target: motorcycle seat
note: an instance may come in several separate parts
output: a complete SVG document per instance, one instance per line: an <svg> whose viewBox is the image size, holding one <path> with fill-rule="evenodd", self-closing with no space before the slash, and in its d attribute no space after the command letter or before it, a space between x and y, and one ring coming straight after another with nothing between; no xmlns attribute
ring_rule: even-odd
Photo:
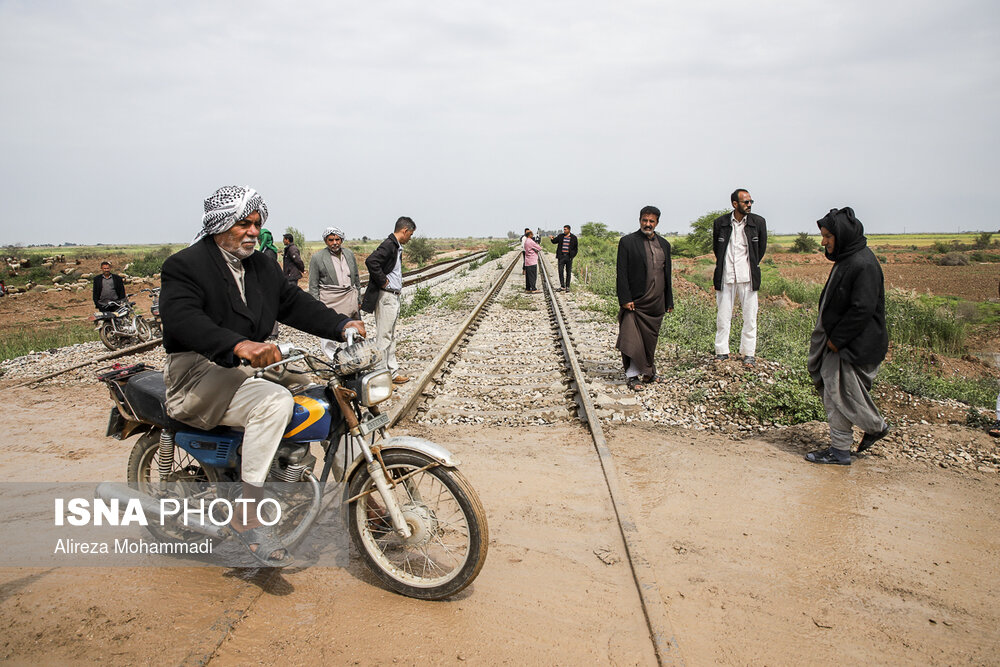
<svg viewBox="0 0 1000 667"><path fill-rule="evenodd" d="M141 372L130 378L125 387L124 395L128 404L139 419L176 432L180 431L189 432L202 430L169 417L166 412L165 401L165 385L162 372L150 370ZM229 426L220 426L207 432L222 432L230 430Z"/></svg>

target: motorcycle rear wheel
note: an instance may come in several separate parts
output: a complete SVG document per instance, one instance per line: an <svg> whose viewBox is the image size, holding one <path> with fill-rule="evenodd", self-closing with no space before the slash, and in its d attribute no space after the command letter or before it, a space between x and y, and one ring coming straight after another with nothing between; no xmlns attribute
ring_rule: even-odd
<svg viewBox="0 0 1000 667"><path fill-rule="evenodd" d="M210 488L220 481L216 470L211 467L204 467L180 447L175 446L171 473L168 478L166 489L161 489L159 466L159 429L154 429L141 436L134 446L128 460L127 479L128 485L132 488L157 498L167 496L176 498L192 496L195 488L203 490ZM189 541L206 539L205 535L171 526L162 526L151 521L146 528L160 541ZM215 538L206 538L216 542L221 541Z"/></svg>
<svg viewBox="0 0 1000 667"><path fill-rule="evenodd" d="M393 531L383 500L366 468L360 467L349 483L349 497L375 489L370 495L358 499L348 510L349 534L369 569L387 586L395 592L418 599L431 600L444 599L462 590L474 580L484 565L488 548L488 530L485 512L475 492L467 480L456 470L437 465L421 471L391 489L413 534L405 540ZM435 463L433 459L414 451L384 451L381 456L392 479L397 479Z"/></svg>
<svg viewBox="0 0 1000 667"><path fill-rule="evenodd" d="M122 346L120 342L121 338L114 333L114 325L110 322L107 321L101 325L98 331L100 340L108 349L113 351L117 350Z"/></svg>

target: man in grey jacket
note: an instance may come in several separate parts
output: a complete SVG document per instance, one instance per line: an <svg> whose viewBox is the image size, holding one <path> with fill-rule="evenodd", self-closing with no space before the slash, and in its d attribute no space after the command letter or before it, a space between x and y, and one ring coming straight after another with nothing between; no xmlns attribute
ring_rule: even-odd
<svg viewBox="0 0 1000 667"><path fill-rule="evenodd" d="M323 233L323 239L327 247L327 252L319 251L313 254L309 263L308 290L310 294L334 310L354 318L360 318L360 280L355 256L351 250L343 246L344 232L336 227L328 227Z"/></svg>

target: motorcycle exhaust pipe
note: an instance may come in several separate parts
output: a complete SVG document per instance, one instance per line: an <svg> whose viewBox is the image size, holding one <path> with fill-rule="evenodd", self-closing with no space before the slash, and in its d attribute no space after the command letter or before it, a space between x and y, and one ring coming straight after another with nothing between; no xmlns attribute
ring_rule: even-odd
<svg viewBox="0 0 1000 667"><path fill-rule="evenodd" d="M224 538L228 533L227 527L206 523L196 520L182 524L177 521L177 517L171 514L161 515L161 505L158 499L118 482L102 482L97 487L95 491L96 496L106 501L118 499L119 503L127 504L131 501L138 500L146 518L159 524L170 523L176 524L178 527L211 537L218 538Z"/></svg>

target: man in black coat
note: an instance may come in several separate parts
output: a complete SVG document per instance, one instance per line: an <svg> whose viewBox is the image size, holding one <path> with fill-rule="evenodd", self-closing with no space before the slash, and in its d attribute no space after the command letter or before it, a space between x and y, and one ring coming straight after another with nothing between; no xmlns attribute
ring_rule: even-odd
<svg viewBox="0 0 1000 667"><path fill-rule="evenodd" d="M741 334L740 351L747 365L755 365L757 330L758 292L761 280L759 264L766 250L767 232L765 218L750 212L754 201L747 190L739 188L730 195L733 212L719 217L713 221L713 251L716 258L716 266L713 279L717 302L717 326L715 342L716 359L723 360L728 359L730 350L729 338L734 301L740 299L743 318Z"/></svg>
<svg viewBox="0 0 1000 667"><path fill-rule="evenodd" d="M867 245L863 227L850 207L832 210L818 222L826 255L834 264L821 295L817 322L810 341L808 369L815 386L821 394L828 419L831 441L830 447L808 453L805 458L813 463L850 465L853 440L852 425L861 428L864 433L857 452L862 453L888 434L890 429L871 399L870 389L888 349L888 335L885 316L884 279L880 264Z"/></svg>
<svg viewBox="0 0 1000 667"><path fill-rule="evenodd" d="M93 300L96 308L106 313L116 309L114 303L124 301L127 297L123 280L120 276L111 272L111 263L104 260L100 265L102 273L93 279Z"/></svg>
<svg viewBox="0 0 1000 667"><path fill-rule="evenodd" d="M291 285L297 286L298 280L302 277L305 267L298 248L294 243L294 237L288 233L284 233L283 238L284 249L283 256L283 271L286 278Z"/></svg>
<svg viewBox="0 0 1000 667"><path fill-rule="evenodd" d="M621 238L618 246L617 263L617 294L620 305L618 317L620 329L616 347L621 352L628 385L633 391L642 391L644 382L662 382L655 370L654 354L664 313L673 311L670 244L654 232L660 217L659 208L647 206L640 211L640 229Z"/></svg>
<svg viewBox="0 0 1000 667"><path fill-rule="evenodd" d="M361 307L364 312L374 312L376 328L376 347L383 353L379 368L389 368L395 385L409 382L409 377L401 374L396 354L395 329L399 314L402 285L402 247L410 240L416 227L412 219L404 216L397 220L393 233L388 236L365 261L369 274L368 283Z"/></svg>
<svg viewBox="0 0 1000 667"><path fill-rule="evenodd" d="M265 341L276 320L315 335L340 340L349 326L364 336L364 324L331 310L287 281L274 261L253 250L268 211L262 198L251 188L230 186L219 189L205 201L203 228L192 245L168 258L163 264L160 306L163 323L163 343L167 356L164 374L167 413L173 418L206 430L221 424L244 429L241 474L244 498L259 500L274 455L295 407L289 389L262 378L252 378L252 370L239 364L244 360L256 369L282 360L277 346ZM288 554L276 544L273 533L260 526L251 510L244 522L233 521L238 536L263 564L270 566L286 566Z"/></svg>
<svg viewBox="0 0 1000 667"><path fill-rule="evenodd" d="M559 290L565 291L569 291L572 271L572 260L577 255L578 249L578 239L576 235L572 234L570 225L564 225L562 234L550 237L550 241L556 246L555 256L556 255L560 285Z"/></svg>

